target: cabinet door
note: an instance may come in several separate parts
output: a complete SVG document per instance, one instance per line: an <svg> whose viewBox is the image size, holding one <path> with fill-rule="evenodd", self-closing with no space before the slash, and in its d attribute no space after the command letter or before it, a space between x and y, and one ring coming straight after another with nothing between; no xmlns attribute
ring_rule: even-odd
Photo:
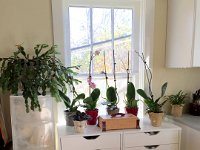
<svg viewBox="0 0 200 150"><path fill-rule="evenodd" d="M178 150L178 144L172 144L170 145L155 145L151 146L153 145L143 147L139 147L127 148L124 150L147 150L151 149L160 150Z"/></svg>
<svg viewBox="0 0 200 150"><path fill-rule="evenodd" d="M193 60L193 66L195 67L199 67L200 65L200 1L198 0L195 1L196 10L195 13L196 11L195 16L195 25L194 40L194 45Z"/></svg>
<svg viewBox="0 0 200 150"><path fill-rule="evenodd" d="M193 48L194 18L195 6L194 4L195 0L168 0L167 29L166 51L166 67L177 68L192 67L192 54Z"/></svg>

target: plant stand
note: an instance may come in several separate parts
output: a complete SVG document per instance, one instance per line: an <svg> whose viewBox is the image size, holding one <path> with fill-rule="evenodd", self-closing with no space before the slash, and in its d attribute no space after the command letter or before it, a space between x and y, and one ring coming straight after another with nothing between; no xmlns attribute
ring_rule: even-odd
<svg viewBox="0 0 200 150"><path fill-rule="evenodd" d="M55 150L55 143L54 134L55 128L54 124L53 103L53 98L50 96L39 96L39 100L41 107L42 111L40 112L37 110L26 113L26 110L23 96L10 96L11 114L12 131L13 139L13 149L16 150Z"/></svg>

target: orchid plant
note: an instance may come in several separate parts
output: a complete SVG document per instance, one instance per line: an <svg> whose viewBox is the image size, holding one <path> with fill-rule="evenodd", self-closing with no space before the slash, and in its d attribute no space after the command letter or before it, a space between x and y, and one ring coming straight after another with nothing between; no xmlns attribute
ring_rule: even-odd
<svg viewBox="0 0 200 150"><path fill-rule="evenodd" d="M100 55L100 51L95 51L94 54L91 50L90 55L89 69L88 73L89 72L87 81L89 86L89 95L91 93L91 89L95 89L96 88L96 84L92 81L92 76L91 72L92 66L92 62L95 57Z"/></svg>

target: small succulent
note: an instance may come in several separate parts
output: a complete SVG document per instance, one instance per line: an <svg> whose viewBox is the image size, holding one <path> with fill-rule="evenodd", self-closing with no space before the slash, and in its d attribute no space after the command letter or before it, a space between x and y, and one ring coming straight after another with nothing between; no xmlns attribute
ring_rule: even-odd
<svg viewBox="0 0 200 150"><path fill-rule="evenodd" d="M77 111L75 115L73 117L74 121L78 121L89 120L90 118L90 116L83 112Z"/></svg>
<svg viewBox="0 0 200 150"><path fill-rule="evenodd" d="M172 105L183 105L185 103L184 99L186 98L187 94L182 91L179 91L178 93L174 95L170 95L166 97L166 100L169 100Z"/></svg>

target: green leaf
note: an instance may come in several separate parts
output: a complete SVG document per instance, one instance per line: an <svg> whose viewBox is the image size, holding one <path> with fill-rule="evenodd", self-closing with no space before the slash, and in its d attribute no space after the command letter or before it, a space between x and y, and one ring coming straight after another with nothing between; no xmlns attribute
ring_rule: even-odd
<svg viewBox="0 0 200 150"><path fill-rule="evenodd" d="M167 87L168 82L167 84L167 82L163 84L161 90L161 97L163 97L166 91Z"/></svg>
<svg viewBox="0 0 200 150"><path fill-rule="evenodd" d="M145 99L150 99L152 98L148 97L144 90L140 89L138 89L137 92L139 95Z"/></svg>

